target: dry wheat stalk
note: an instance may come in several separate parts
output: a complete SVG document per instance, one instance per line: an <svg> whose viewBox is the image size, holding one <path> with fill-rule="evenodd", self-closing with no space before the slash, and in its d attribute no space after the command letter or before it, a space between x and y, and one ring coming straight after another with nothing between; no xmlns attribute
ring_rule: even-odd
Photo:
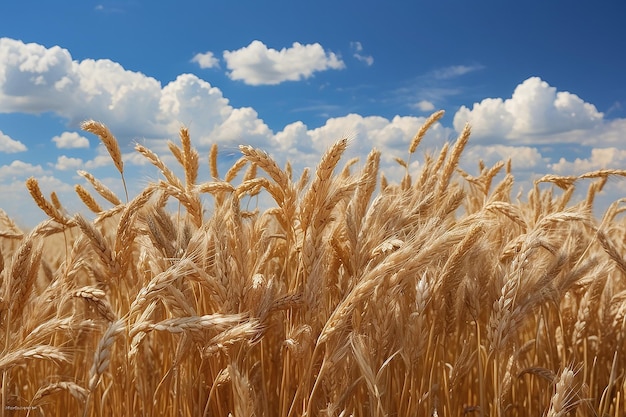
<svg viewBox="0 0 626 417"><path fill-rule="evenodd" d="M470 128L469 124L466 124L458 139L455 143L448 160L443 168L443 171L439 180L439 187L440 193L447 189L452 175L457 166L462 153L470 137Z"/></svg>
<svg viewBox="0 0 626 417"><path fill-rule="evenodd" d="M239 148L248 161L255 164L262 169L273 179L275 183L270 183L268 190L276 202L281 206L283 205L285 198L285 191L290 188L290 181L288 175L282 170L278 166L274 160L264 151L248 146L241 145Z"/></svg>
<svg viewBox="0 0 626 417"><path fill-rule="evenodd" d="M209 155L209 164L211 176L215 181L219 180L219 174L217 161L218 151L218 146L215 142L211 147Z"/></svg>
<svg viewBox="0 0 626 417"><path fill-rule="evenodd" d="M164 176L168 183L174 187L182 192L185 188L180 180L165 164L158 156L158 155L151 150L144 146L140 144L136 144L134 149L138 152L151 162L155 167L157 167Z"/></svg>
<svg viewBox="0 0 626 417"><path fill-rule="evenodd" d="M93 363L89 373L88 389L90 393L94 391L102 375L107 369L110 363L112 346L115 340L125 329L125 324L123 319L112 322L104 333L99 342L93 358Z"/></svg>
<svg viewBox="0 0 626 417"><path fill-rule="evenodd" d="M199 156L197 150L192 148L188 128L180 128L180 137L181 141L185 175L185 181L188 191L195 184L198 176L199 164Z"/></svg>
<svg viewBox="0 0 626 417"><path fill-rule="evenodd" d="M189 317L184 317L168 319L156 323L144 322L136 324L131 328L129 335L133 337L140 333L146 333L152 331L156 331L174 333L181 333L188 332L191 334L201 332L208 330L222 330L228 327L239 324L246 316L239 314L226 315L217 313L209 315Z"/></svg>
<svg viewBox="0 0 626 417"><path fill-rule="evenodd" d="M100 205L96 201L92 195L83 187L79 184L75 184L75 190L81 200L91 211L97 214L103 211Z"/></svg>
<svg viewBox="0 0 626 417"><path fill-rule="evenodd" d="M24 234L20 229L4 210L0 209L0 238L15 239L19 239L23 238Z"/></svg>
<svg viewBox="0 0 626 417"><path fill-rule="evenodd" d="M492 190L493 180L506 164L478 162L478 175L459 170L458 164L470 130L465 129L453 147L445 144L437 157L426 156L417 173L408 173L409 161L404 178L384 180L376 191L381 154L372 150L361 170L354 172L354 159L336 171L344 146L340 141L322 157L316 173L307 170L294 182L290 164L281 170L271 157L258 149L242 147L243 156L228 171L225 182L217 180L217 144L211 149L210 168L214 181L198 183L194 151L187 131L181 131L181 145L167 144L185 170L184 184L147 147L143 153L164 171L166 182L150 184L126 205L88 174L83 175L115 208L100 212L95 222L67 216L56 202L47 203L69 222L63 225L51 219L26 236L0 216L0 250L7 265L0 269L0 335L6 340L0 362L3 405L19 404L17 395L73 415L197 414L216 415L380 415L438 415L573 414L579 396L589 399L576 415L621 415L624 411L622 378L626 288L624 280L622 199L611 205L597 225L589 206L608 178L624 171L602 170L572 177L547 176L536 182L526 201L511 199L514 180L509 160L504 177ZM266 189L278 204L265 210L243 208L240 199ZM594 179L583 202L573 202L575 184L582 179ZM166 203L172 196L183 204L191 218L176 217ZM94 353L88 349L103 319L110 322ZM203 212L199 199L202 192L215 195L214 210ZM424 125L409 144L409 160L428 129ZM94 310L99 317L85 318L79 302ZM98 386L108 367L117 378ZM580 374L565 364L583 362ZM545 392L545 380L554 384L554 395ZM240 183L231 184L249 161ZM79 401L53 393L65 390ZM89 391L70 381L85 381ZM52 252L69 248L65 257ZM257 167L268 173L257 178ZM52 370L61 377L47 379Z"/></svg>
<svg viewBox="0 0 626 417"><path fill-rule="evenodd" d="M577 390L574 385L574 371L570 368L566 367L557 378L557 381L555 387L555 392L551 399L550 406L546 417L561 417L566 415L576 404L572 401L576 394Z"/></svg>
<svg viewBox="0 0 626 417"><path fill-rule="evenodd" d="M107 187L103 183L96 179L93 175L86 171L82 170L78 170L77 173L91 183L94 189L104 198L115 206L121 205L122 203L120 199Z"/></svg>
<svg viewBox="0 0 626 417"><path fill-rule="evenodd" d="M63 211L63 208L61 203L56 193L57 192L52 191L50 195L50 197L51 201L55 208L61 212Z"/></svg>
<svg viewBox="0 0 626 417"><path fill-rule="evenodd" d="M38 235L39 228L35 228L24 239L18 249L14 254L11 260L11 266L8 274L3 281L4 289L3 300L7 304L8 316L3 318L6 321L4 326L17 326L14 328L18 328L21 321L22 312L31 293L36 279L43 253L43 245L41 241L34 238Z"/></svg>
<svg viewBox="0 0 626 417"><path fill-rule="evenodd" d="M109 302L105 297L106 297L105 291L89 286L85 286L71 293L73 297L82 298L95 308L98 313L109 322L113 322L117 318Z"/></svg>
<svg viewBox="0 0 626 417"><path fill-rule="evenodd" d="M29 192L37 205L51 218L61 224L66 225L68 224L68 218L57 209L53 204L46 200L41 191L38 182L34 177L30 177L26 182L26 186Z"/></svg>
<svg viewBox="0 0 626 417"><path fill-rule="evenodd" d="M238 399L234 402L233 417L237 417L256 416L256 399L247 375L246 375L240 370L238 366L232 363L227 368L232 390L233 398Z"/></svg>
<svg viewBox="0 0 626 417"><path fill-rule="evenodd" d="M432 125L442 118L445 112L443 110L439 110L428 117L412 140L411 140L409 148L409 154L413 154L421 141L425 135Z"/></svg>
<svg viewBox="0 0 626 417"><path fill-rule="evenodd" d="M10 369L16 366L21 365L28 360L36 359L47 360L54 363L59 362L68 362L69 358L59 348L48 345L36 345L36 346L20 348L9 352L3 355L0 359L0 372Z"/></svg>
<svg viewBox="0 0 626 417"><path fill-rule="evenodd" d="M224 181L229 182L230 182L235 179L235 178L244 166L247 164L248 160L246 157L241 157L230 167L225 176Z"/></svg>
<svg viewBox="0 0 626 417"><path fill-rule="evenodd" d="M110 247L110 245L102 234L92 223L88 222L85 218L78 214L77 213L72 220L80 229L85 237L89 240L91 246L94 250L104 266L112 273L116 273L118 266L115 261L113 252Z"/></svg>
<svg viewBox="0 0 626 417"><path fill-rule="evenodd" d="M88 120L81 124L81 129L97 135L105 146L111 157L118 171L123 175L123 163L121 151L117 139L103 123L92 120Z"/></svg>
<svg viewBox="0 0 626 417"><path fill-rule="evenodd" d="M348 142L347 138L343 138L328 149L322 157L316 170L314 179L302 200L301 207L301 217L302 229L306 230L314 213L326 199L331 181L331 176L342 155L346 149Z"/></svg>
<svg viewBox="0 0 626 417"><path fill-rule="evenodd" d="M31 402L33 404L37 404L45 397L57 392L62 391L66 391L70 393L75 399L82 403L86 401L88 395L88 391L86 389L75 383L70 381L60 381L48 385L39 389L36 393Z"/></svg>

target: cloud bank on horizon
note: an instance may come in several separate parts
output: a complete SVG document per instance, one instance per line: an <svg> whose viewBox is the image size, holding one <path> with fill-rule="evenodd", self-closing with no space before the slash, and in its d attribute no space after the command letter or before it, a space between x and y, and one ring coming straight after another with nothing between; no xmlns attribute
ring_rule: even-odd
<svg viewBox="0 0 626 417"><path fill-rule="evenodd" d="M165 84L148 75L126 69L119 63L106 59L74 60L69 51L59 46L50 47L9 38L0 38L0 114L50 114L64 121L67 130L50 134L45 145L22 140L19 132L5 132L0 125L0 184L5 192L12 192L17 197L0 207L12 214L19 212L21 205L32 205L22 182L30 175L37 176L44 188L69 195L78 179L67 173L79 169L97 169L111 164L107 154L94 138L76 128L81 121L94 118L103 121L126 145L140 137L158 152L166 153L166 141L177 136L179 128L190 120L192 139L201 151L207 151L212 143L232 149L243 143L264 149L280 162L291 161L296 169L315 165L321 153L336 140L346 134L353 138L348 156L365 156L373 146L383 152L382 168L386 172L400 172L392 157L406 155L408 144L423 122L425 116L399 115L391 118L353 113L327 119L321 126L311 127L299 119L274 132L252 107L234 107L221 89L194 74L184 73ZM469 122L473 131L465 159L471 171L479 158L490 164L511 158L517 179L523 181L550 171L560 174L579 174L590 170L622 166L626 159L626 150L619 149L626 131L626 119L608 119L592 104L572 93L559 90L537 76L531 76L516 86L508 98L487 98L456 110L451 127L436 123L427 136L423 148L433 150L452 138ZM224 70L230 79L248 86L269 86L306 80L323 71L351 71L341 55L326 49L318 43L302 44L296 42L277 51L256 40L236 50L222 52L222 62L212 50L197 54L189 59L201 69ZM443 78L459 77L483 67L458 65L440 69L432 75ZM360 42L351 42L350 53L367 68L375 62ZM582 146L580 157L570 160L558 156L558 146ZM123 150L128 164L140 167L143 163L127 145ZM422 111L436 110L430 100L420 100L415 106ZM107 181L113 188L121 186L112 172ZM42 146L48 150L43 158L34 152Z"/></svg>

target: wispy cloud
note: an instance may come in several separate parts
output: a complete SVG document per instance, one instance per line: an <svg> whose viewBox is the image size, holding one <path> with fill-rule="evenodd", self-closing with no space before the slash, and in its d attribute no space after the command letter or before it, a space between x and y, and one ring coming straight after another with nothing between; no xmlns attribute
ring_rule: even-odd
<svg viewBox="0 0 626 417"><path fill-rule="evenodd" d="M438 107L441 108L449 104L450 98L462 95L465 90L464 85L459 79L464 75L484 69L484 66L477 64L472 65L453 65L434 69L417 76L410 80L406 81L402 87L396 89L393 93L399 103L403 103L406 107L417 109L421 111L430 111Z"/></svg>
<svg viewBox="0 0 626 417"><path fill-rule="evenodd" d="M125 13L125 10L122 8L117 6L107 5L100 3L95 6L94 9L96 12L103 13L113 14L114 13Z"/></svg>
<svg viewBox="0 0 626 417"><path fill-rule="evenodd" d="M450 66L436 69L432 71L432 77L439 80L445 80L459 77L469 73L474 72L485 68L481 65L454 65Z"/></svg>
<svg viewBox="0 0 626 417"><path fill-rule="evenodd" d="M374 60L373 56L369 55L363 54L363 47L361 43L362 42L355 41L357 42L351 42L351 44L350 45L353 51L353 57L369 66L373 65L374 61Z"/></svg>

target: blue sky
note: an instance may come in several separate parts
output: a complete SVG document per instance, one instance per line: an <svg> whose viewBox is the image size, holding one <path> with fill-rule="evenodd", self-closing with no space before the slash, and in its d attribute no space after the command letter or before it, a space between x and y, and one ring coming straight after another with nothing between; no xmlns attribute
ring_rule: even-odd
<svg viewBox="0 0 626 417"><path fill-rule="evenodd" d="M405 157L411 137L430 113L443 108L447 113L429 134L420 152L439 149L445 141L453 139L467 121L474 131L462 165L473 174L479 157L490 163L511 157L519 189L527 191L532 179L548 172L567 175L603 168L624 168L626 161L626 57L624 53L626 4L622 1L589 2L413 1L323 1L312 2L206 1L42 1L2 2L0 9L0 206L22 225L31 226L45 217L32 204L23 183L31 175L39 179L45 194L55 191L70 211L82 210L72 186L85 183L75 170L86 169L123 196L119 175L95 136L79 130L80 121L92 118L106 123L119 140L124 154L126 176L133 194L159 175L132 151L134 143L144 143L168 160L166 140L176 140L179 127L186 125L203 156L215 141L225 153L220 160L224 171L236 156L238 144L251 144L266 150L282 163L290 159L296 171L315 165L321 153L343 134L352 137L349 156L365 156L373 146L383 150L383 169L390 179L400 171L393 157ZM611 180L600 199L606 204L626 195L626 180Z"/></svg>

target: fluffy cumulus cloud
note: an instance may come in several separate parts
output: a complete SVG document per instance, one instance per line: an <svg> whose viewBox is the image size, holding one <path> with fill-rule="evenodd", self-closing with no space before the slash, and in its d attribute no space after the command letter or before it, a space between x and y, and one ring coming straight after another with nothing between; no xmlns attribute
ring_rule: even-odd
<svg viewBox="0 0 626 417"><path fill-rule="evenodd" d="M44 169L39 165L35 165L25 162L19 160L15 160L10 163L11 164L0 166L0 180L14 180L17 178L22 178L28 176L32 176L41 175L44 173Z"/></svg>
<svg viewBox="0 0 626 417"><path fill-rule="evenodd" d="M219 59L214 56L213 52L209 51L205 53L199 53L194 56L191 61L198 64L202 69L217 68L219 67Z"/></svg>
<svg viewBox="0 0 626 417"><path fill-rule="evenodd" d="M587 158L577 158L572 161L567 161L564 157L557 162L549 166L554 172L565 175L580 175L581 173L604 169L618 168L623 169L626 165L626 151L613 147L607 148L595 148L591 150L591 155Z"/></svg>
<svg viewBox="0 0 626 417"><path fill-rule="evenodd" d="M58 170L64 171L67 170L75 170L84 168L84 163L82 159L78 158L69 157L62 155L57 158L57 163L53 166Z"/></svg>
<svg viewBox="0 0 626 417"><path fill-rule="evenodd" d="M359 157L363 159L372 148L378 148L382 153L382 165L387 168L396 166L394 157L407 158L410 141L426 119L425 117L402 116L396 116L390 120L379 116L364 116L357 114L350 114L346 116L328 119L324 125L316 128L310 129L301 122L295 122L285 127L282 132L276 134L277 150L281 151L281 155L286 155L292 160L296 159L291 155L299 155L298 160L306 165L311 166L316 163L320 153L324 151L340 138L347 137L350 141L349 147L345 154L346 158ZM453 132L437 123L431 127L421 145L423 152L428 152L442 145ZM312 150L314 159L309 158Z"/></svg>
<svg viewBox="0 0 626 417"><path fill-rule="evenodd" d="M85 148L89 148L89 140L83 136L76 132L64 132L60 135L52 137L52 141L56 144L56 147L62 149Z"/></svg>
<svg viewBox="0 0 626 417"><path fill-rule="evenodd" d="M248 143L268 151L282 165L288 160L292 162L296 175L305 166L314 167L325 150L340 137L351 138L344 160L356 156L363 160L374 146L382 151L381 167L391 181L401 178L402 172L394 157L407 158L410 141L424 121L426 117L398 116L390 118L373 115L350 114L328 119L322 126L310 127L301 121L295 121L276 132L272 131L252 107L232 107L220 89L192 74L183 74L165 85L142 73L130 71L109 60L73 60L67 50L2 38L0 42L0 113L53 113L73 123L89 118L103 121L120 140L127 167L141 170L145 159L132 153L132 141L143 142L163 155L167 153L166 139L175 139L181 126L189 127L195 145L204 153L210 144L216 142L224 149L234 149L241 143ZM512 159L514 169L528 180L532 173L543 173L550 170L560 173L580 172L606 167L623 167L626 162L626 151L621 151L626 124L626 119L607 120L594 106L572 93L560 91L535 76L521 83L508 98L488 98L468 107L463 107L454 115L453 128L437 123L429 130L412 162L417 166L422 152L434 153L447 141L455 137L467 121L472 125L472 136L464 157L463 168L473 174L478 158L490 165L500 160ZM344 64L339 57L323 49L319 44L305 45L297 44L279 51L268 48L256 40L243 49L223 53L232 78L251 84L273 84L310 77L317 71L343 68ZM83 155L55 155L38 166L15 160L0 166L0 184L4 190L16 190L15 214L25 199L23 180L31 174L44 179L41 183L56 191L72 193L70 172L78 168L92 170L112 163L103 145L93 146L93 159ZM560 143L582 143L591 151L575 160L551 160L541 152ZM57 148L89 147L88 140L77 133L65 132L52 139ZM24 144L0 132L0 153L26 151ZM439 77L452 78L476 69L460 66L440 70ZM435 108L428 96L421 95L415 107L425 113Z"/></svg>
<svg viewBox="0 0 626 417"><path fill-rule="evenodd" d="M21 142L17 140L12 139L9 135L7 135L0 131L0 153L16 153L26 151L27 147Z"/></svg>
<svg viewBox="0 0 626 417"><path fill-rule="evenodd" d="M516 87L511 97L505 100L501 98L488 98L474 104L471 110L463 105L454 116L454 126L458 132L467 121L471 124L475 140L488 141L504 140L517 143L541 143L554 142L554 136L564 132L571 132L577 130L589 130L599 127L603 122L603 114L597 110L595 106L584 101L576 95L568 92L559 91L538 77L531 77Z"/></svg>
<svg viewBox="0 0 626 417"><path fill-rule="evenodd" d="M318 43L304 45L296 42L289 48L284 48L280 50L269 48L261 41L255 40L245 47L232 51L224 51L223 56L229 71L228 76L234 80L240 80L249 85L275 85L287 81L294 81L309 78L316 72L332 69L345 69L345 63L333 52L328 52Z"/></svg>
<svg viewBox="0 0 626 417"><path fill-rule="evenodd" d="M463 156L466 165L473 164L466 168L475 171L478 160L482 160L487 166L491 166L500 161L506 162L510 159L513 167L516 173L525 172L545 172L549 159L543 156L536 147L522 146L492 145L485 146L470 144Z"/></svg>
<svg viewBox="0 0 626 417"><path fill-rule="evenodd" d="M176 135L181 126L186 125L198 133L204 143L215 137L222 137L226 135L220 125L227 122L232 125L234 120L242 120L243 114L247 117L246 126L252 127L252 137L262 136L267 128L252 109L236 111L218 88L192 74L183 74L163 87L159 81L142 73L127 70L109 59L74 61L68 51L57 46L48 48L38 44L27 44L10 38L0 38L0 113L32 113L53 112L74 124L93 118L104 122L122 142L129 142L138 138L169 138ZM84 146L88 143L73 134L65 133L54 139L58 148ZM5 135L0 137L0 152L14 152L25 149L22 144ZM241 133L242 139L248 135Z"/></svg>
<svg viewBox="0 0 626 417"><path fill-rule="evenodd" d="M458 132L467 121L472 127L471 145L465 155L466 160L476 161L479 157L490 164L496 161L511 158L518 183L524 184L527 191L534 177L550 172L562 175L579 175L600 169L623 169L626 164L626 150L621 149L626 128L626 119L606 120L594 105L567 91L559 91L538 77L532 77L517 86L510 98L488 98L474 104L472 108L463 107L454 115L454 127ZM623 180L608 183L597 202L598 207L605 207L625 194L626 185ZM576 158L560 156L561 150L573 146L578 154Z"/></svg>
<svg viewBox="0 0 626 417"><path fill-rule="evenodd" d="M174 132L184 124L200 132L211 132L220 124L225 121L233 110L228 101L223 95L220 89L214 87L209 83L191 74L182 74L165 86L161 93L158 113L162 123L168 126L167 131Z"/></svg>
<svg viewBox="0 0 626 417"><path fill-rule="evenodd" d="M109 60L95 60L73 61L68 51L57 46L49 48L33 43L26 44L17 40L6 38L0 38L0 112L8 113L15 112L32 113L53 112L68 119L73 124L100 114L105 122L125 126L137 126L137 120L142 120L144 132L154 126L146 125L146 121L150 122L158 111L161 88L159 81L140 73L126 70L120 65Z"/></svg>

